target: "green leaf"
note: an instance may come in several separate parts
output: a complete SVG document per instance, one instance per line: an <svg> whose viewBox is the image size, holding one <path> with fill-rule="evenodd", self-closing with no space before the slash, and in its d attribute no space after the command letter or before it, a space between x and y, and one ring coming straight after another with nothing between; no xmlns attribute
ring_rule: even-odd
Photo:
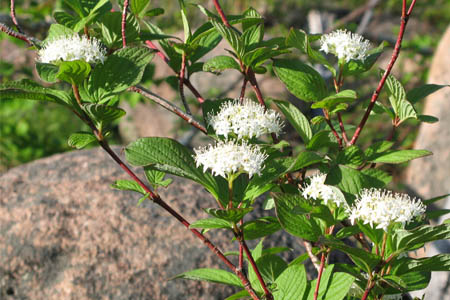
<svg viewBox="0 0 450 300"><path fill-rule="evenodd" d="M145 12L146 9L150 2L151 1L145 0L130 0L130 8L132 12L136 15L141 16L143 12Z"/></svg>
<svg viewBox="0 0 450 300"><path fill-rule="evenodd" d="M362 249L348 246L340 240L329 239L325 238L321 238L320 241L326 245L332 248L332 249L339 250L347 254L352 260L352 261L366 272L371 272L374 267L380 262L381 258L377 255L366 251Z"/></svg>
<svg viewBox="0 0 450 300"><path fill-rule="evenodd" d="M151 17L158 16L164 14L164 12L165 12L163 8L156 8L148 10L145 14L145 16Z"/></svg>
<svg viewBox="0 0 450 300"><path fill-rule="evenodd" d="M332 110L333 109L338 105L344 103L353 102L357 97L356 92L352 90L344 90L336 94L332 95L331 95L319 101L312 104L310 108L324 108L328 110Z"/></svg>
<svg viewBox="0 0 450 300"><path fill-rule="evenodd" d="M425 84L425 85L415 88L410 91L406 94L406 99L413 104L417 103L417 102L431 94L445 87L450 87L450 85L445 85L429 84Z"/></svg>
<svg viewBox="0 0 450 300"><path fill-rule="evenodd" d="M217 56L216 56L204 63L203 67L203 71L207 72L211 72L216 74L220 74L223 71L227 69L234 69L240 71L240 67L238 63L232 58L228 56L221 55Z"/></svg>
<svg viewBox="0 0 450 300"><path fill-rule="evenodd" d="M132 180L117 180L110 186L113 188L120 190L132 191L137 192L143 195L146 195L147 193L138 183Z"/></svg>
<svg viewBox="0 0 450 300"><path fill-rule="evenodd" d="M224 270L216 269L201 268L181 273L170 279L176 279L180 278L187 279L205 281L229 285L240 287L244 287L238 277L234 274Z"/></svg>
<svg viewBox="0 0 450 300"><path fill-rule="evenodd" d="M304 143L308 143L313 136L311 128L308 120L304 114L296 107L292 103L284 101L278 100L274 100L275 103L285 116L289 122L294 128L300 136Z"/></svg>
<svg viewBox="0 0 450 300"><path fill-rule="evenodd" d="M393 239L393 243L396 247L397 252L400 253L408 250L409 249L414 249L418 245L429 242L437 240L446 239L450 239L450 224L443 224L435 226L424 225L409 231L403 229L399 229L395 231Z"/></svg>
<svg viewBox="0 0 450 300"><path fill-rule="evenodd" d="M321 280L319 291L319 295L318 299L329 300L340 300L344 299L347 295L355 279L352 275L346 273L338 272L334 272L330 277L327 284ZM313 300L313 295L314 289L311 289L308 299ZM316 280L311 282L311 286L315 288Z"/></svg>
<svg viewBox="0 0 450 300"><path fill-rule="evenodd" d="M227 228L232 229L232 225L230 222L223 219L217 218L209 218L205 219L201 219L194 222L188 227L191 228L199 228L206 229L223 228Z"/></svg>
<svg viewBox="0 0 450 300"><path fill-rule="evenodd" d="M358 147L354 145L353 145L346 148L338 154L336 161L339 164L346 165L351 167L356 168L363 164L365 160L364 154L362 150Z"/></svg>
<svg viewBox="0 0 450 300"><path fill-rule="evenodd" d="M173 180L169 178L169 179L164 180L164 178L166 174L163 172L153 169L150 167L144 167L144 169L145 175L147 179L155 189L159 186L167 187Z"/></svg>
<svg viewBox="0 0 450 300"><path fill-rule="evenodd" d="M19 81L11 81L0 84L0 99L20 99L31 100L48 101L53 102L64 105L71 105L71 96L67 92L60 90L56 90L48 88L44 88L35 82L28 79L23 79Z"/></svg>
<svg viewBox="0 0 450 300"><path fill-rule="evenodd" d="M387 151L373 155L368 161L376 163L382 163L397 164L406 162L415 159L426 156L432 155L432 152L425 150L391 150Z"/></svg>
<svg viewBox="0 0 450 300"><path fill-rule="evenodd" d="M74 16L63 11L57 11L53 13L53 16L57 23L58 23L64 26L72 29L75 27L76 23L80 21L80 19L78 16Z"/></svg>
<svg viewBox="0 0 450 300"><path fill-rule="evenodd" d="M433 203L443 199L449 196L450 196L450 194L445 194L443 195L429 199L423 201L423 204L427 206Z"/></svg>
<svg viewBox="0 0 450 300"><path fill-rule="evenodd" d="M245 52L245 46L240 36L239 35L233 28L227 27L224 25L219 21L215 19L211 19L210 22L219 33L222 37L226 39L234 50L235 50L236 55L240 58L242 58Z"/></svg>
<svg viewBox="0 0 450 300"><path fill-rule="evenodd" d="M236 293L231 296L228 297L224 300L234 300L245 299L251 296L249 294L246 290L242 290Z"/></svg>
<svg viewBox="0 0 450 300"><path fill-rule="evenodd" d="M275 281L277 287L273 295L277 300L283 300L302 299L307 287L307 278L305 269L304 265L295 264L287 268L279 275Z"/></svg>
<svg viewBox="0 0 450 300"><path fill-rule="evenodd" d="M357 75L365 72L371 69L372 67L383 52L384 48L387 44L386 42L382 42L378 47L373 49L368 53L369 55L363 60L351 60L348 62L344 64L344 67L343 72L344 76L353 75Z"/></svg>
<svg viewBox="0 0 450 300"><path fill-rule="evenodd" d="M297 214L292 211L299 206L302 200L299 195L283 194L279 194L275 193L273 194L275 201L276 209L276 213L281 225L284 229L284 230L293 235L311 241L317 241L319 237L322 233L321 229L314 219L310 219L307 215L303 214Z"/></svg>
<svg viewBox="0 0 450 300"><path fill-rule="evenodd" d="M333 273L334 265L328 265L324 270L322 274L321 280L318 292L318 296L317 299L320 300L324 300L324 294L326 293L332 273ZM311 300L315 299L314 298L314 294L317 280L313 280L315 281L308 282L310 286L306 299Z"/></svg>
<svg viewBox="0 0 450 300"><path fill-rule="evenodd" d="M168 138L151 137L142 138L128 145L125 149L126 160L133 165L138 166L147 166L152 165L153 168L157 170L193 180L201 184L218 200L219 190L218 184L210 173L204 173L201 169L197 168L191 151L176 141Z"/></svg>
<svg viewBox="0 0 450 300"><path fill-rule="evenodd" d="M252 240L267 236L276 232L281 229L281 226L276 218L269 216L264 217L244 223L243 227L244 235L245 240Z"/></svg>
<svg viewBox="0 0 450 300"><path fill-rule="evenodd" d="M430 220L437 219L444 215L449 214L450 214L450 209L438 209L436 210L428 211L425 213L426 217Z"/></svg>
<svg viewBox="0 0 450 300"><path fill-rule="evenodd" d="M123 42L122 39L122 12L109 12L104 14L100 20L103 42L110 48L114 48L121 47ZM140 30L139 23L136 18L132 14L128 14L126 20L126 39L127 43L131 43L137 40L139 36Z"/></svg>
<svg viewBox="0 0 450 300"><path fill-rule="evenodd" d="M102 128L104 127L113 121L120 118L126 114L124 110L120 108L109 106L101 104L86 104L83 108L88 115L94 122L96 126Z"/></svg>
<svg viewBox="0 0 450 300"><path fill-rule="evenodd" d="M100 102L106 99L125 90L129 87L138 84L141 80L143 74L146 67L153 57L153 53L146 47L126 47L115 52L107 58L103 64L98 64L94 69L89 79L89 91L95 101Z"/></svg>
<svg viewBox="0 0 450 300"><path fill-rule="evenodd" d="M335 236L338 239L343 239L352 236L361 232L360 228L356 225L351 226L345 227L344 227L337 232Z"/></svg>
<svg viewBox="0 0 450 300"><path fill-rule="evenodd" d="M57 74L59 70L58 66L52 64L36 62L36 70L39 76L43 81L51 83L55 83L57 80Z"/></svg>
<svg viewBox="0 0 450 300"><path fill-rule="evenodd" d="M391 176L386 172L382 170L374 168L368 168L370 169L365 169L360 172L364 175L364 176L368 186L375 188L383 188L392 181L392 176Z"/></svg>
<svg viewBox="0 0 450 300"><path fill-rule="evenodd" d="M331 168L330 172L328 174L326 179L325 184L337 186L341 191L345 193L353 195L357 195L363 187L366 187L366 179L364 175L359 171L355 169L345 166L339 165Z"/></svg>
<svg viewBox="0 0 450 300"><path fill-rule="evenodd" d="M91 70L91 66L87 62L80 60L73 61L64 61L60 63L58 72L56 75L57 78L66 82L73 85L79 85L88 77Z"/></svg>
<svg viewBox="0 0 450 300"><path fill-rule="evenodd" d="M397 264L400 266L396 268L395 273L400 275L405 274L410 272L433 271L433 272L438 271L450 271L450 254L446 253L444 254L440 254L430 257L416 259L407 257L407 258L401 258Z"/></svg>
<svg viewBox="0 0 450 300"><path fill-rule="evenodd" d="M414 108L411 103L407 101L405 89L402 84L391 74L386 78L386 84L389 90L391 96L389 98L391 104L396 116L398 116L401 122L411 118L417 119L417 114Z"/></svg>
<svg viewBox="0 0 450 300"><path fill-rule="evenodd" d="M303 30L299 29L294 29L292 27L286 39L286 45L294 47L298 49L303 53L307 54L310 61L319 63L323 65L329 69L333 76L336 76L336 71L334 68L319 51L314 50L310 45L311 42L315 40L317 36L308 36Z"/></svg>
<svg viewBox="0 0 450 300"><path fill-rule="evenodd" d="M68 140L68 144L69 146L77 149L81 149L88 145L89 144L97 140L95 136L92 133L88 132L78 132L71 134L71 135Z"/></svg>
<svg viewBox="0 0 450 300"><path fill-rule="evenodd" d="M253 210L252 206L246 208L234 208L225 210L219 209L208 208L204 209L205 212L214 217L234 223L236 223L241 220L244 216Z"/></svg>
<svg viewBox="0 0 450 300"><path fill-rule="evenodd" d="M276 255L268 254L270 255L264 255L256 259L256 264L265 283L270 285L270 284L275 282L280 275L287 267L287 263L280 257ZM259 281L256 276L256 274L253 269L253 268L249 266L249 274L248 278L254 288L258 291L263 291Z"/></svg>
<svg viewBox="0 0 450 300"><path fill-rule="evenodd" d="M299 153L297 157L295 159L293 163L286 172L293 172L304 168L308 166L322 162L324 159L319 155L314 152L308 151L304 151L300 153Z"/></svg>
<svg viewBox="0 0 450 300"><path fill-rule="evenodd" d="M439 121L439 119L433 116L427 115L419 115L417 116L419 120L419 121L429 123L435 123Z"/></svg>
<svg viewBox="0 0 450 300"><path fill-rule="evenodd" d="M399 276L403 285L405 286L404 291L406 292L424 289L425 288L427 287L431 279L431 272L426 271L424 272L410 272L403 274Z"/></svg>
<svg viewBox="0 0 450 300"><path fill-rule="evenodd" d="M65 26L58 24L51 24L46 38L44 41L44 43L51 41L58 38L62 36L71 36L77 33L73 30Z"/></svg>
<svg viewBox="0 0 450 300"><path fill-rule="evenodd" d="M386 151L390 149L394 144L393 142L387 141L379 141L381 142L377 142L368 147L365 151L365 155L368 160L374 159L378 154Z"/></svg>
<svg viewBox="0 0 450 300"><path fill-rule="evenodd" d="M306 149L313 151L318 150L324 147L335 147L335 149L338 145L336 139L330 131L326 130L322 130L313 135L313 136L310 141L306 144Z"/></svg>
<svg viewBox="0 0 450 300"><path fill-rule="evenodd" d="M318 101L326 97L327 93L327 89L324 80L316 70L309 66L297 60L280 59L276 59L273 64L275 72L279 79L284 83L287 88L293 95L302 100L308 102L313 102Z"/></svg>

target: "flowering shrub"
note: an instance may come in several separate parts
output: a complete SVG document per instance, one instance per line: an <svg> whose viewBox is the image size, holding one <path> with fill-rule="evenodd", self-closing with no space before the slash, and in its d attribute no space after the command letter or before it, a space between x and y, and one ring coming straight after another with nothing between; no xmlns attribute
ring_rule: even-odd
<svg viewBox="0 0 450 300"><path fill-rule="evenodd" d="M51 101L66 107L90 128L92 132L77 132L70 136L68 144L78 149L97 142L133 179L114 182L114 188L133 191L161 206L185 226L231 270L201 269L184 272L176 277L238 286L242 290L227 299L318 299L337 300L399 298L401 294L427 287L432 271L448 271L450 256L445 254L419 259L408 257L407 253L433 241L450 237L450 222L433 226L428 223L431 217L444 214L444 210L428 214L425 206L446 196L424 201L385 190L392 176L379 167L383 164L398 164L432 154L425 150L394 149L393 135L362 150L357 142L371 114L385 114L391 118L394 131L406 120L434 121L433 117L420 115L414 106L416 102L444 86L425 85L407 93L399 81L390 73L399 53L408 18L414 8L415 0L408 8L404 0L399 33L389 66L381 74L381 78L356 129L343 122L342 114L359 98L354 90L343 89L346 77L359 75L371 69L384 49L384 44L374 48L361 36L342 30L320 36L310 35L299 29L291 29L286 37L264 39L264 18L251 7L238 16L226 17L217 0L213 1L217 14L199 5L187 7L184 1L179 2L185 36L183 40L167 35L150 20L160 10L151 8L145 0L124 1L118 13L107 0L97 2L72 0L67 5L75 11L57 11L45 41L40 41L21 32L12 4L11 15L18 32L0 23L0 28L4 33L22 40L39 53L35 68L46 87L27 79L0 84L0 98ZM117 106L118 96L125 92L138 93L168 109L211 139L211 145L192 150L171 139L155 137L141 138L125 147L125 157L128 164L144 167L147 183L140 179L108 145L108 133L111 123L126 114ZM210 217L190 223L159 196L157 189L172 184L166 173L187 178L203 186L214 200L204 210ZM243 82L241 94L234 99L204 99L190 81L190 75L199 72L219 73L227 68L240 72ZM152 59L163 59L176 75L183 109L139 85L146 67ZM310 120L294 105L284 100L273 100L273 108L268 107L254 73L265 73L270 65L279 79L293 95L323 112ZM253 251L248 248L246 240L264 238L280 229L304 242L307 253L288 263L275 254L282 248L263 249L261 241ZM227 229L234 234L239 251L236 260L225 256L202 232ZM274 211L275 217L248 220L247 214L266 196L266 208ZM294 151L283 137L283 125L291 123L303 145ZM190 89L201 105L203 121L197 120L185 99L184 88ZM216 47L221 39L225 39L231 48L228 56L220 55L203 62L204 55ZM193 31L185 11L195 9L204 14L205 23ZM331 251L342 251L352 260L353 264L329 264L327 259ZM329 70L334 82L331 87L309 63L321 64ZM317 280L308 280L303 264L309 258L318 270ZM244 97L248 85L252 86L257 102ZM378 101L381 91L386 84L389 103ZM298 49L308 61L288 54ZM315 176L305 177L309 170L318 170Z"/></svg>

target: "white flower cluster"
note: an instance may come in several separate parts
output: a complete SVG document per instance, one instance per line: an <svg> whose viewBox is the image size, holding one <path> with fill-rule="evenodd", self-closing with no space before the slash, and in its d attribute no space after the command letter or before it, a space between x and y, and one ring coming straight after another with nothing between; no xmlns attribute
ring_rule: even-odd
<svg viewBox="0 0 450 300"><path fill-rule="evenodd" d="M360 220L367 224L373 225L376 224L378 228L383 228L386 232L390 224L398 222L404 224L411 221L415 217L424 213L426 209L425 205L420 200L412 199L406 194L393 193L390 191L378 189L363 189L353 205L348 212L350 220L354 224L356 220Z"/></svg>
<svg viewBox="0 0 450 300"><path fill-rule="evenodd" d="M195 158L197 167L203 164L203 169L204 173L207 169L211 169L213 175L219 175L227 179L228 175L240 172L248 173L251 178L255 174L260 174L264 167L263 165L267 155L262 152L257 146L247 144L245 141L240 144L234 141L220 141L214 146L210 145L199 149L195 149Z"/></svg>
<svg viewBox="0 0 450 300"><path fill-rule="evenodd" d="M360 35L343 30L338 30L331 33L323 35L320 40L321 47L320 50L326 53L330 53L336 56L340 60L344 60L348 62L353 59L354 60L363 60L365 59L370 48L370 43Z"/></svg>
<svg viewBox="0 0 450 300"><path fill-rule="evenodd" d="M225 136L227 138L232 133L236 134L239 139L256 137L257 138L264 134L270 133L274 133L278 136L283 126L283 124L278 113L271 109L265 110L263 106L249 99L243 99L242 104L238 98L233 101L230 101L222 104L219 111L216 115L208 114L207 120L208 124L214 128L216 134Z"/></svg>
<svg viewBox="0 0 450 300"><path fill-rule="evenodd" d="M38 51L39 61L45 63L56 63L60 61L66 61L83 60L89 63L104 62L106 52L101 46L98 40L94 38L89 39L85 36L81 37L77 34L69 36L61 36L46 43L44 47Z"/></svg>
<svg viewBox="0 0 450 300"><path fill-rule="evenodd" d="M331 186L325 184L326 174L319 173L309 178L311 182L302 189L302 194L305 199L315 199L313 200L322 199L325 205L330 201L335 203L338 207L347 205L345 201L339 197L338 197Z"/></svg>

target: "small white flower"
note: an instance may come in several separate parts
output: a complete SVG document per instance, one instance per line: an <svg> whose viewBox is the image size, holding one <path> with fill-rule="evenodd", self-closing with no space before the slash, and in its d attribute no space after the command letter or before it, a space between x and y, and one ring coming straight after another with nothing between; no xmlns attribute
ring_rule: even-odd
<svg viewBox="0 0 450 300"><path fill-rule="evenodd" d="M360 220L367 224L373 225L376 224L378 228L383 228L386 232L390 224L398 222L404 224L411 221L415 217L421 215L425 212L426 208L424 204L420 200L415 198L411 199L408 194L393 193L390 191L378 189L363 189L353 205L348 212L350 220L354 224L356 220Z"/></svg>
<svg viewBox="0 0 450 300"><path fill-rule="evenodd" d="M370 43L360 35L344 30L338 30L331 33L323 35L320 40L321 47L320 50L326 53L330 53L336 56L340 60L344 60L348 62L353 59L354 60L363 60L365 59L370 48Z"/></svg>
<svg viewBox="0 0 450 300"><path fill-rule="evenodd" d="M213 127L216 133L216 134L225 136L227 138L232 133L236 134L239 139L256 137L257 138L264 134L270 133L274 133L278 136L281 131L283 124L278 113L271 109L265 110L263 106L249 99L245 99L241 102L238 98L233 101L227 101L221 105L219 113L215 115L208 114L207 119L208 125Z"/></svg>
<svg viewBox="0 0 450 300"><path fill-rule="evenodd" d="M89 63L104 62L105 58L105 51L101 46L98 40L94 38L89 39L85 36L81 37L77 34L69 36L61 36L46 43L39 51L39 61L45 63L56 63L60 61L66 61L83 60Z"/></svg>
<svg viewBox="0 0 450 300"><path fill-rule="evenodd" d="M213 175L219 175L226 178L231 174L242 172L248 173L251 178L255 174L260 174L264 167L264 162L267 157L267 155L261 151L259 147L255 145L250 145L244 142L241 145L233 141L220 141L214 146L210 145L199 149L194 149L195 153L194 159L195 158L197 167L203 164L203 169L204 173L207 169L211 169Z"/></svg>
<svg viewBox="0 0 450 300"><path fill-rule="evenodd" d="M327 174L319 173L309 178L311 183L307 185L302 189L302 194L305 199L315 199L313 200L322 199L325 205L327 205L329 201L335 203L338 207L347 205L340 197L338 197L331 186L325 184Z"/></svg>

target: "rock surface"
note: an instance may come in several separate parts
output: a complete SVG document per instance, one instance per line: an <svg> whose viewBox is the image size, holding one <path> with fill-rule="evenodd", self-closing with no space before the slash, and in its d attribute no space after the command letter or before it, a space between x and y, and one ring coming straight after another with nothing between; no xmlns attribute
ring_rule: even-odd
<svg viewBox="0 0 450 300"><path fill-rule="evenodd" d="M434 124L422 123L415 144L415 149L426 149L432 151L434 155L412 161L406 173L406 182L412 190L413 190L424 199L428 199L434 197L450 193L450 178L449 174L450 166L450 151L449 147L450 133L450 88L447 87L429 96L426 100L425 106L423 114L435 116L439 118L439 122ZM450 84L450 50L450 27L448 27L434 55L434 58L430 70L428 82L436 84ZM450 300L450 274L447 272L433 273L432 281L429 286L425 291L426 299L435 299ZM450 252L450 241L439 241L439 243L433 243L432 247L427 247L426 255L428 256ZM450 197L447 197L437 203L440 208L450 208ZM443 219L449 217L445 215Z"/></svg>
<svg viewBox="0 0 450 300"><path fill-rule="evenodd" d="M109 185L119 179L128 179L126 174L99 148L56 155L17 167L0 176L0 300L112 299L116 300L143 299L167 300L188 299L198 299L202 300L223 299L233 293L234 289L222 285L183 280L168 281L167 279L179 273L196 268L209 267L226 269L207 248L162 209L149 201L138 207L137 202L139 196L134 193L112 190ZM215 207L214 200L196 184L177 178L168 189L159 191L164 199L189 220L207 217L200 208ZM295 249L291 255L300 255L303 251L296 238L280 233L271 236L270 245L287 246ZM236 250L235 245L230 243L230 237L219 231L218 237L207 234L223 251Z"/></svg>

